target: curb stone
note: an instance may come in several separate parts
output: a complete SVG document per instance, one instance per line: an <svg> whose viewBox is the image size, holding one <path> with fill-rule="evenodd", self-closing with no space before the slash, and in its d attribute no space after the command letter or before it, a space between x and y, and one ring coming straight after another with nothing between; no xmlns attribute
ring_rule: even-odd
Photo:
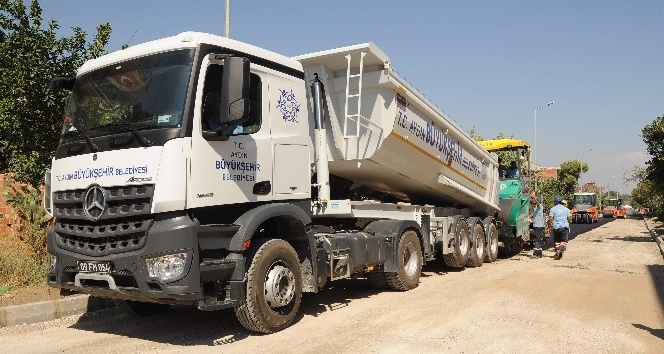
<svg viewBox="0 0 664 354"><path fill-rule="evenodd" d="M0 327L5 327L23 324L30 324L52 320L68 316L83 314L87 312L99 310L115 306L112 300L94 297L87 295L76 295L62 299L50 301L45 301L21 305L8 306L0 308Z"/></svg>
<svg viewBox="0 0 664 354"><path fill-rule="evenodd" d="M659 248L660 252L660 253L664 258L664 245L663 247L664 240L664 236L660 237L652 230L650 228L646 220L644 220L645 225L654 241L656 242Z"/></svg>

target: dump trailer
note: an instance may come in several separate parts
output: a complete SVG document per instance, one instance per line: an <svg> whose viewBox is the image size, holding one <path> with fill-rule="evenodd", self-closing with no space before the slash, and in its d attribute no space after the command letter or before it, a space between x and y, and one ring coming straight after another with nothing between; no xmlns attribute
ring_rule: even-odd
<svg viewBox="0 0 664 354"><path fill-rule="evenodd" d="M575 193L573 196L573 206L571 210L572 214L572 223L594 223L598 222L598 216L599 212L596 206L597 204L597 195L594 193L586 192L584 193Z"/></svg>
<svg viewBox="0 0 664 354"><path fill-rule="evenodd" d="M499 231L499 250L506 255L515 254L532 241L532 237L529 218L531 211L530 183L532 174L530 160L530 146L527 141L514 139L492 139L477 142L489 152L500 153L504 156L503 161L515 161L520 171L518 174L508 174L500 177L499 188L499 204L500 210L497 217L497 223Z"/></svg>
<svg viewBox="0 0 664 354"><path fill-rule="evenodd" d="M332 280L366 276L377 287L406 291L418 286L422 264L440 259L451 267L478 267L496 260L498 249L498 169L496 157L479 146L464 130L394 71L389 57L372 42L290 58L237 41L205 33L189 32L127 48L86 62L73 77L53 78L50 90L71 90L64 113L62 136L46 176L45 205L57 222L48 230L49 286L115 299L118 305L134 314L147 315L166 310L171 305L193 305L204 311L233 307L239 322L249 330L268 334L288 327L296 318L303 293L316 293Z"/></svg>
<svg viewBox="0 0 664 354"><path fill-rule="evenodd" d="M626 212L625 207L624 207L620 198L608 198L602 212L604 218L625 218Z"/></svg>

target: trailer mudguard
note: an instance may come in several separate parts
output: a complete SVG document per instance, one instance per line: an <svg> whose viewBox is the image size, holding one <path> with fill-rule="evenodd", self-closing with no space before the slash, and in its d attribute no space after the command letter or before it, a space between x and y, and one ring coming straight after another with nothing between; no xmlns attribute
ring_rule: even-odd
<svg viewBox="0 0 664 354"><path fill-rule="evenodd" d="M383 236L387 244L386 251L386 258L383 267L385 272L397 272L397 260L396 256L400 237L406 229L412 229L416 230L420 239L420 247L422 247L422 231L420 225L411 220L378 220L370 223L365 227L363 231L371 233L377 236Z"/></svg>

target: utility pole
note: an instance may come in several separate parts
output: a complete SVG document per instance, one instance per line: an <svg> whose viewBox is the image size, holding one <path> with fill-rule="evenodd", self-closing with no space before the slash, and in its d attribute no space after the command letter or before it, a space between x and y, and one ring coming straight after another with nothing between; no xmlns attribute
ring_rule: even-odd
<svg viewBox="0 0 664 354"><path fill-rule="evenodd" d="M535 109L534 112L535 135L533 149L533 162L537 167L539 172L539 165L537 165L536 155L537 151L537 112L542 109L543 109L552 105L554 105L554 101L550 101L545 105ZM537 180L535 180L535 191L537 194Z"/></svg>
<svg viewBox="0 0 664 354"><path fill-rule="evenodd" d="M225 5L225 36L226 38L230 38L230 0L226 0Z"/></svg>

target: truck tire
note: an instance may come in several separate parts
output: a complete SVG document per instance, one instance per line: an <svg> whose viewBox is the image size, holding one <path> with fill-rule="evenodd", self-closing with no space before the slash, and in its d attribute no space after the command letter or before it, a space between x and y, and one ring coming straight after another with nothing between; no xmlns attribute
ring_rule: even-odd
<svg viewBox="0 0 664 354"><path fill-rule="evenodd" d="M418 286L423 260L420 238L414 230L406 230L400 238L396 256L397 268L397 272L384 273L387 284L391 289L403 291L410 290Z"/></svg>
<svg viewBox="0 0 664 354"><path fill-rule="evenodd" d="M141 316L139 317L149 316L164 312L169 309L171 305L167 304L154 303L148 302L141 302L137 301L125 300L113 299L113 301L117 307L127 314L131 316Z"/></svg>
<svg viewBox="0 0 664 354"><path fill-rule="evenodd" d="M494 223L489 223L485 231L486 233L486 244L484 261L487 263L491 263L497 260L498 256L498 231Z"/></svg>
<svg viewBox="0 0 664 354"><path fill-rule="evenodd" d="M378 289L386 289L390 288L387 281L386 274L381 270L377 270L379 271L372 271L367 273L367 278L373 287L377 288Z"/></svg>
<svg viewBox="0 0 664 354"><path fill-rule="evenodd" d="M466 262L465 266L470 267L481 267L484 261L485 251L485 234L484 229L478 218L471 218L468 219L470 231L471 244L468 261Z"/></svg>
<svg viewBox="0 0 664 354"><path fill-rule="evenodd" d="M456 221L453 249L453 253L443 254L443 259L446 264L451 267L463 267L466 263L470 255L470 234L466 220L464 218L460 218Z"/></svg>
<svg viewBox="0 0 664 354"><path fill-rule="evenodd" d="M292 322L297 314L301 302L302 292L302 274L297 255L292 246L284 240L276 239L259 241L247 259L246 286L245 298L234 308L236 316L242 325L249 330L262 333L273 333L287 328Z"/></svg>

